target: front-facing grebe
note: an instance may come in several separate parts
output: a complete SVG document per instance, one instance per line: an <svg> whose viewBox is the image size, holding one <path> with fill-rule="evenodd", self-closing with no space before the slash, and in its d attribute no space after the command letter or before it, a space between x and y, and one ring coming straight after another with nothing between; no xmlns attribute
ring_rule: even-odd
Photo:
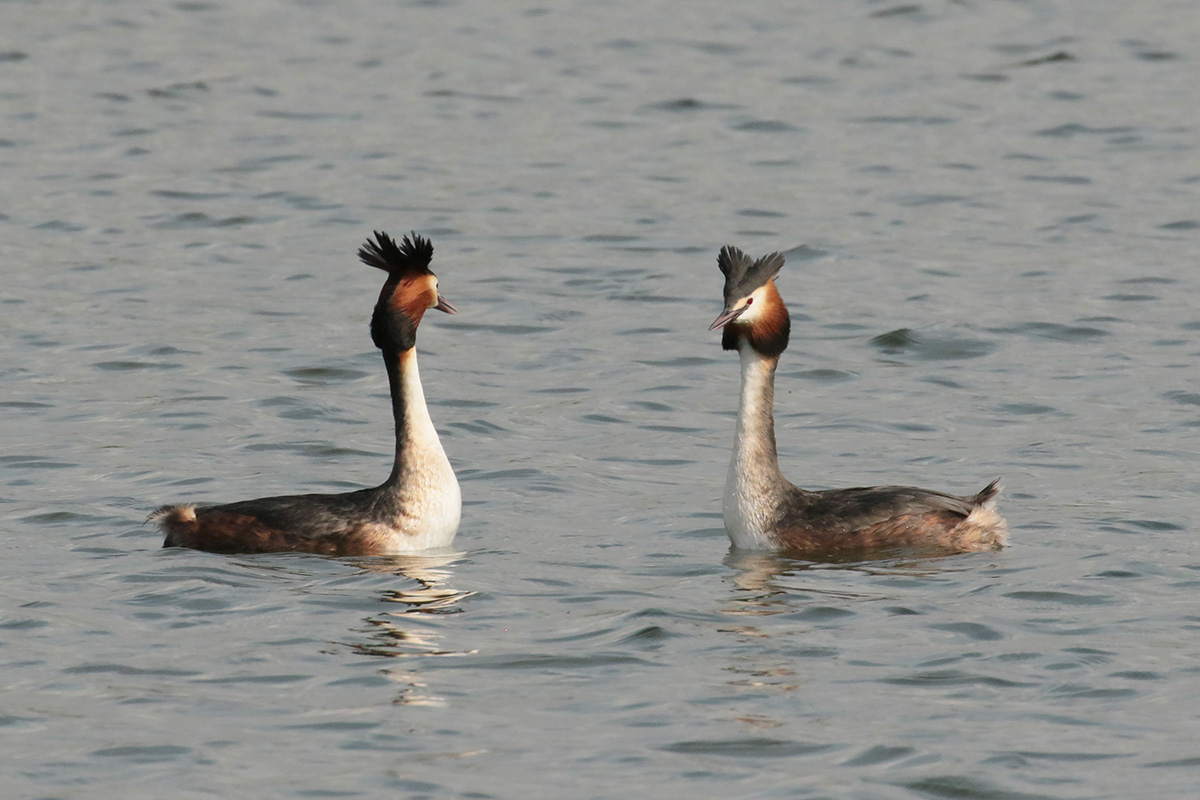
<svg viewBox="0 0 1200 800"><path fill-rule="evenodd" d="M178 505L161 507L151 516L165 531L164 547L185 547L224 553L296 551L335 555L382 555L445 547L451 543L461 521L460 487L428 413L418 370L415 346L417 327L428 308L454 314L456 309L439 296L437 277L429 269L433 248L428 240L413 233L398 246L386 233L377 232L357 254L364 263L389 273L371 318L371 337L383 355L389 379L395 425L396 447L394 466L389 478L378 487L340 494L312 494L263 498L213 506Z"/></svg>
<svg viewBox="0 0 1200 800"><path fill-rule="evenodd" d="M854 557L913 550L964 552L998 549L1006 544L1006 523L994 508L999 484L996 480L974 496L962 497L917 488L890 486L811 491L796 487L784 478L778 466L773 414L774 379L778 361L790 338L790 316L773 280L785 262L782 253L772 253L754 261L738 249L726 245L719 254L718 265L725 277L724 309L709 330L723 328L723 348L740 353L742 381L735 442L724 493L722 516L734 547L757 550L781 550L801 556L822 557Z"/></svg>

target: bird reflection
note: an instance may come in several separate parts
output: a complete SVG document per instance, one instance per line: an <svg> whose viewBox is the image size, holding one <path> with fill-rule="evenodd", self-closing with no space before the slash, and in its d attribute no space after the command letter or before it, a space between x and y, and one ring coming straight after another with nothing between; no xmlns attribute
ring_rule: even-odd
<svg viewBox="0 0 1200 800"><path fill-rule="evenodd" d="M397 695L391 702L395 705L406 705L432 707L441 707L445 705L445 701L443 697L432 693L420 674L414 671L385 669L381 672L400 687Z"/></svg>
<svg viewBox="0 0 1200 800"><path fill-rule="evenodd" d="M454 574L450 568L462 554L457 552L439 555L400 555L391 557L366 559L358 564L366 571L391 573L411 581L416 585L388 589L380 593L382 602L395 605L365 619L369 642L347 643L356 653L393 659L420 656L446 656L463 655L473 651L448 648L441 643L442 633L430 620L418 621L423 616L462 613L461 602L475 593L452 588L449 583Z"/></svg>
<svg viewBox="0 0 1200 800"><path fill-rule="evenodd" d="M768 552L731 551L723 563L734 571L731 580L738 594L731 596L726 612L732 614L762 616L802 610L811 596L829 597L855 601L885 599L885 594L849 590L827 585L838 573L851 572L868 575L919 577L932 577L945 572L971 568L971 564L949 557L911 558L834 563L806 561ZM786 579L804 575L811 576L811 580L799 582Z"/></svg>
<svg viewBox="0 0 1200 800"><path fill-rule="evenodd" d="M806 661L842 658L836 627L823 623L822 608L838 613L855 613L862 604L893 598L895 581L875 580L874 576L915 580L936 579L948 572L978 568L978 562L957 558L904 558L836 563L807 561L769 552L733 551L722 562L731 570L725 579L729 586L721 611L730 620L717 630L731 641L722 667L729 687L754 697L767 693L802 693L813 688L812 670ZM793 719L771 715L770 710L730 717L746 735L755 736L793 723ZM871 587L871 591L860 591L861 586Z"/></svg>
<svg viewBox="0 0 1200 800"><path fill-rule="evenodd" d="M847 599L868 599L868 594L826 587L787 585L785 579L811 571L827 569L829 565L799 560L765 552L740 552L734 551L723 562L734 570L732 581L739 594L731 597L727 613L744 615L763 616L796 611L803 607L807 598L813 595L829 596ZM860 562L853 567L864 566Z"/></svg>
<svg viewBox="0 0 1200 800"><path fill-rule="evenodd" d="M405 606L401 613L459 613L464 610L457 604L475 593L453 589L448 584L453 574L448 568L464 554L456 552L442 555L400 555L382 559L372 559L371 570L392 572L412 579L417 585L411 588L388 590L382 594L385 600Z"/></svg>
<svg viewBox="0 0 1200 800"><path fill-rule="evenodd" d="M778 585L778 579L804 568L804 563L765 552L742 552L734 551L723 562L733 570L732 582L741 594L730 598L731 605L726 609L729 614L769 615L791 611L794 594Z"/></svg>

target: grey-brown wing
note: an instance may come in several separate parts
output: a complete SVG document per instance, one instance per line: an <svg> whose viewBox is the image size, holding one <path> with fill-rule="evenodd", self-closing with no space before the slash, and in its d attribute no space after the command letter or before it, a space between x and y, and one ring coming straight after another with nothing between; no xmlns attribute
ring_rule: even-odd
<svg viewBox="0 0 1200 800"><path fill-rule="evenodd" d="M994 482L976 496L965 497L911 487L895 486L863 487L815 492L796 489L789 497L781 511L781 518L816 529L851 531L869 528L897 518L935 513L943 514L948 513L964 518L976 507L994 497L997 487Z"/></svg>

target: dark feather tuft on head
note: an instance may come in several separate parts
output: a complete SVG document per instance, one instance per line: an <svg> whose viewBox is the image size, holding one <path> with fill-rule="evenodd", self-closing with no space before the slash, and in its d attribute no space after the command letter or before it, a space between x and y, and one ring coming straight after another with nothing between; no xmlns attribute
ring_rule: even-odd
<svg viewBox="0 0 1200 800"><path fill-rule="evenodd" d="M784 265L785 259L781 252L773 252L752 262L749 256L736 247L725 245L718 256L718 265L721 272L725 275L724 298L727 309L735 301L750 294L776 275Z"/></svg>
<svg viewBox="0 0 1200 800"><path fill-rule="evenodd" d="M363 263L387 271L388 278L382 289L371 320L371 334L375 345L386 352L406 350L414 346L420 314L412 315L411 309L407 314L402 301L397 305L398 292L414 278L432 274L429 267L434 251L430 241L414 232L404 237L399 246L386 232L374 231L375 241L369 239L357 253Z"/></svg>
<svg viewBox="0 0 1200 800"><path fill-rule="evenodd" d="M739 350L743 341L764 356L776 358L787 348L790 335L790 316L772 281L785 263L783 253L773 252L754 261L737 247L726 245L721 250L717 259L719 268L725 277L724 294L724 311L713 327L723 327L722 345L725 350ZM769 290L763 297L752 324L746 323L741 312L749 308L747 298L765 286Z"/></svg>
<svg viewBox="0 0 1200 800"><path fill-rule="evenodd" d="M433 253L433 247L430 241L414 232L404 238L399 246L385 232L375 231L375 241L368 239L358 253L360 259L363 263L383 270L396 277L407 275L430 274L429 266Z"/></svg>

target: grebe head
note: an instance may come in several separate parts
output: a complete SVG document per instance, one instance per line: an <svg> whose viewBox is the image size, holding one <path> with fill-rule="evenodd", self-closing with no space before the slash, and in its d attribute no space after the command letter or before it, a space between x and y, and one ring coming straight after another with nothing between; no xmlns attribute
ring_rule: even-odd
<svg viewBox="0 0 1200 800"><path fill-rule="evenodd" d="M783 301L776 288L774 280L784 263L784 256L776 251L754 261L736 247L724 246L718 257L718 265L725 278L723 311L711 325L710 330L723 329L723 349L736 351L744 342L766 357L777 357L786 349L790 334L790 317Z"/></svg>
<svg viewBox="0 0 1200 800"><path fill-rule="evenodd" d="M375 231L375 241L368 240L358 254L363 263L387 271L388 277L382 289L372 317L371 326L372 339L381 350L406 351L415 346L416 330L426 310L433 308L453 315L457 310L440 296L437 278L429 268L434 248L429 240L414 233L404 237L399 247L386 233Z"/></svg>

